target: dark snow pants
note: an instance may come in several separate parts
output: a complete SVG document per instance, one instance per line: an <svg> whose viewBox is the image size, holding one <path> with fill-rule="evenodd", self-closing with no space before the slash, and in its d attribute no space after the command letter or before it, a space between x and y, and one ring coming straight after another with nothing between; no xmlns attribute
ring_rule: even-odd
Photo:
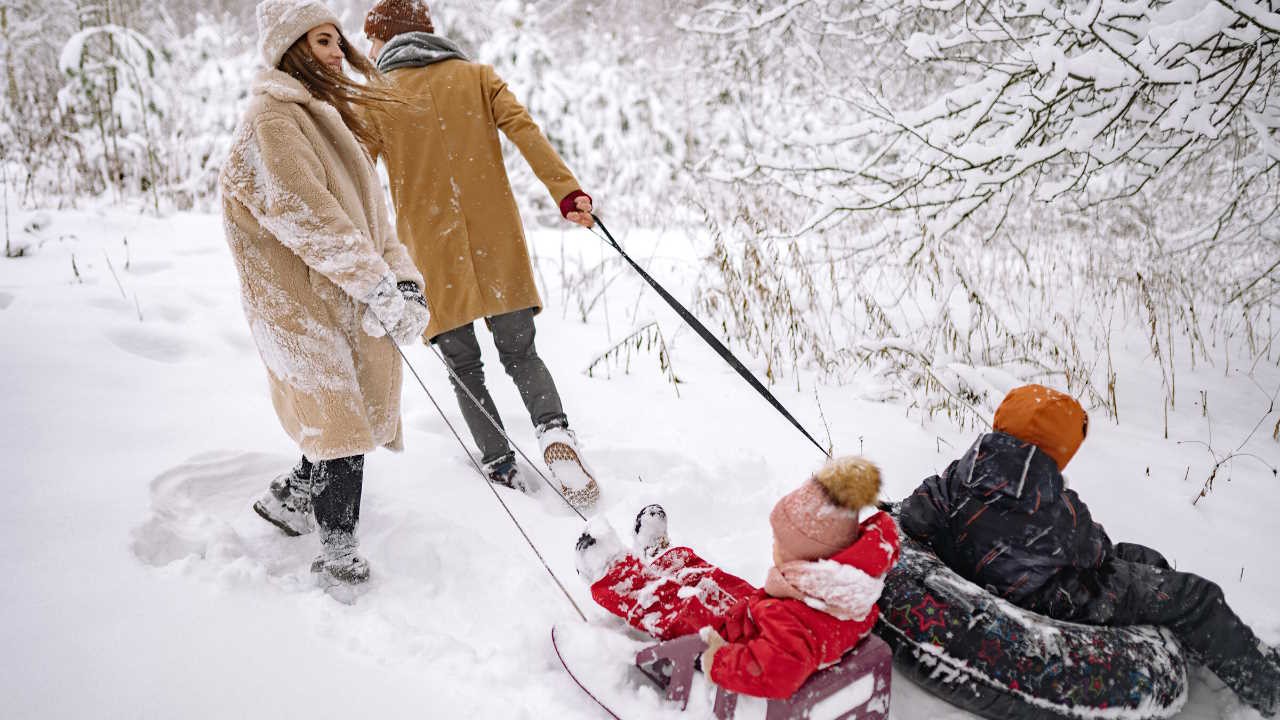
<svg viewBox="0 0 1280 720"><path fill-rule="evenodd" d="M363 479L364 455L358 455L349 457L312 463L304 457L293 473L300 482L306 482L309 477L315 519L323 536L338 530L354 535L359 521Z"/></svg>
<svg viewBox="0 0 1280 720"><path fill-rule="evenodd" d="M567 420L554 382L545 364L536 353L534 315L534 309L526 309L486 319L503 367L515 383L535 427L550 425L567 426ZM439 347L450 367L466 388L450 377L464 418L482 455L482 462L488 463L512 456L512 451L505 439L477 407L471 396L479 401L488 415L501 425L501 418L486 387L480 348L472 323L434 337L431 341Z"/></svg>
<svg viewBox="0 0 1280 720"><path fill-rule="evenodd" d="M1081 579L1080 585L1055 588L1049 597L1038 598L1029 609L1063 620L1099 625L1160 625L1172 631L1193 660L1209 668L1246 703L1265 712L1280 710L1280 662L1269 656L1250 628L1227 606L1221 587L1198 575L1174 571L1163 556L1155 550L1137 544L1121 543L1114 546L1114 555L1099 572Z"/></svg>

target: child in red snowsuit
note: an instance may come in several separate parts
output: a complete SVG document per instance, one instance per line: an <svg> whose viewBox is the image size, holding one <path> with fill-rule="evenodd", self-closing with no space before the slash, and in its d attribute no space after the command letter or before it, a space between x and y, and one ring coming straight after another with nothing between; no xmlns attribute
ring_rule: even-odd
<svg viewBox="0 0 1280 720"><path fill-rule="evenodd" d="M835 663L870 632L879 614L876 606L886 574L899 557L898 529L889 514L877 512L859 524L859 510L874 505L880 484L878 468L862 458L843 458L832 461L776 505L771 514L775 563L762 590L708 563L687 547L668 548L665 513L660 506L647 506L636 519L638 555L625 551L610 527L596 519L578 540L578 571L589 584L596 602L634 627L662 641L701 631L709 645L702 658L702 668L711 682L730 691L766 698L789 698L815 671Z"/></svg>

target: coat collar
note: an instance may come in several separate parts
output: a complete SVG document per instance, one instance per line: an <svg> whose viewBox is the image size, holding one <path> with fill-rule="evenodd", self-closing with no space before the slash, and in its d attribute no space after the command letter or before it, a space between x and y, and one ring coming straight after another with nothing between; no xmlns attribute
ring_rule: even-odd
<svg viewBox="0 0 1280 720"><path fill-rule="evenodd" d="M281 101L308 105L315 100L303 84L297 79L287 73L274 68L260 69L252 82L252 93L257 94L264 94Z"/></svg>
<svg viewBox="0 0 1280 720"><path fill-rule="evenodd" d="M343 145L343 151L358 156L364 154L364 150L350 133L336 108L324 101L314 97L299 80L287 73L277 69L260 69L252 83L252 92L256 95L264 95L278 101L300 105L316 120L327 127L338 143Z"/></svg>

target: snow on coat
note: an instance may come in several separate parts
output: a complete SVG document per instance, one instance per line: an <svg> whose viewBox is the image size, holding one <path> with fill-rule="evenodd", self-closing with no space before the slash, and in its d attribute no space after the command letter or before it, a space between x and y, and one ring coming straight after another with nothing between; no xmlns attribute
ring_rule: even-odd
<svg viewBox="0 0 1280 720"><path fill-rule="evenodd" d="M764 590L775 597L796 599L841 620L864 620L874 610L884 587L885 573L868 571L878 569L885 558L892 558L889 567L896 561L900 548L897 528L890 515L878 513L858 525L857 541L831 558L811 561L786 561L770 569Z"/></svg>
<svg viewBox="0 0 1280 720"><path fill-rule="evenodd" d="M647 566L630 554L613 565L609 572L590 588L596 602L638 629L663 640L693 633L706 626L714 628L727 642L715 652L709 674L714 683L730 691L768 698L788 698L815 672L834 663L870 633L879 615L874 602L865 608L859 598L879 585L897 560L900 546L897 526L887 513L879 512L861 523L859 535L848 548L820 562L840 565L857 573L826 575L826 579L856 577L857 588L809 586L818 595L856 606L863 614L844 621L822 610L818 599L777 598L706 562L687 547L675 547Z"/></svg>
<svg viewBox="0 0 1280 720"><path fill-rule="evenodd" d="M383 140L374 153L387 163L399 234L425 276L425 291L433 313L427 336L432 337L483 318L530 308L541 309L519 211L504 167L499 130L517 147L557 204L580 187L577 181L525 109L491 67L455 58L422 66L390 70L386 78L408 102L370 115Z"/></svg>
<svg viewBox="0 0 1280 720"><path fill-rule="evenodd" d="M267 368L273 404L284 428L312 462L368 453L380 446L402 448L400 410L401 370L399 357L390 337L373 338L362 331L360 319L366 307L362 303L387 274L421 285L422 279L390 225L385 200L369 157L332 106L313 97L298 80L279 70L267 69L254 78L250 106L235 135L232 150L220 176L226 234L239 275L243 304L254 341Z"/></svg>

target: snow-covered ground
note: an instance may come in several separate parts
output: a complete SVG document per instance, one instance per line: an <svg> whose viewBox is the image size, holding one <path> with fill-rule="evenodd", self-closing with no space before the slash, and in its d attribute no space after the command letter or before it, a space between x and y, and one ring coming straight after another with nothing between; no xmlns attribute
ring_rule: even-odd
<svg viewBox="0 0 1280 720"><path fill-rule="evenodd" d="M261 365L241 314L235 276L216 216L183 213L159 220L121 211L15 212L9 224L26 257L0 260L0 394L4 407L0 444L8 468L0 511L0 695L8 718L157 717L597 718L602 716L560 668L548 640L552 624L574 622L575 614L473 469L420 388L405 376L406 453L375 453L368 463L361 537L376 579L354 606L340 605L313 587L307 569L315 538L285 538L250 512L250 503L298 454L274 420ZM821 461L817 453L615 262L608 301L582 323L560 289L560 258L604 259L601 243L584 230L537 233L534 238L548 308L539 321L539 342L605 492L600 509L624 535L635 510L652 501L667 506L674 540L759 583L770 561L767 511ZM1231 603L1269 643L1280 642L1279 482L1265 465L1280 465L1271 400L1280 383L1274 364L1178 371L1178 405L1165 440L1158 369L1137 332L1116 347L1122 425L1098 419L1069 471L1070 480L1114 539L1143 542L1222 585ZM974 432L924 420L899 405L864 401L856 383L815 391L838 452L862 452L882 465L889 497L901 497L964 450ZM572 547L582 523L546 489L534 496L502 495L595 626L624 637L620 624L595 608L574 573ZM654 353L634 353L629 373L585 375L586 365L630 330L658 318L682 380L678 393L664 380ZM699 268L686 241L637 234L621 237L684 297ZM1198 671L1183 718L1253 719L1214 678ZM894 720L968 718L899 678L892 695ZM489 351L490 384L510 429L526 450L536 447L516 393ZM796 415L825 439L812 378L787 378L775 390ZM421 345L408 354L453 422L459 415L442 367ZM1252 454L1225 465L1210 496L1191 506L1214 460L1206 446ZM655 715L655 693L635 690L628 709L637 718ZM622 642L600 645L599 662L627 664L616 656ZM999 391L1014 381L989 373Z"/></svg>

